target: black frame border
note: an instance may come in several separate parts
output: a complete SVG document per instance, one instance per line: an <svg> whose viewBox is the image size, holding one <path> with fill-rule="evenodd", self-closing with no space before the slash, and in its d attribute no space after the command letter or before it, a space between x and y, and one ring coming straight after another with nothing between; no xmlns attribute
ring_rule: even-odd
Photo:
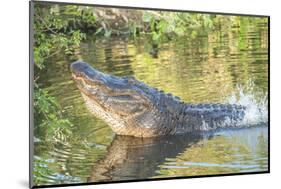
<svg viewBox="0 0 281 189"><path fill-rule="evenodd" d="M249 175L253 175L270 173L270 102L271 104L270 97L270 15L249 14L237 13L213 12L205 11L187 10L169 9L165 9L153 7L134 7L130 6L110 5L95 4L85 3L63 2L49 1L40 1L30 0L29 3L29 188L46 188L61 187L93 185L106 184L123 183L127 183L149 181L174 180L181 179L202 178L219 177L230 176ZM154 178L139 179L129 180L111 181L105 182L96 182L74 183L64 184L42 185L34 185L33 180L33 162L34 140L34 135L33 131L34 127L33 106L33 94L34 90L33 75L34 68L33 59L33 51L34 33L33 26L34 16L33 18L34 10L34 2L50 4L67 5L90 6L109 8L129 9L146 10L158 11L177 12L194 13L203 14L212 14L219 15L238 16L259 17L263 17L268 19L268 171L249 172L239 173L218 174L206 175L186 176L176 177Z"/></svg>

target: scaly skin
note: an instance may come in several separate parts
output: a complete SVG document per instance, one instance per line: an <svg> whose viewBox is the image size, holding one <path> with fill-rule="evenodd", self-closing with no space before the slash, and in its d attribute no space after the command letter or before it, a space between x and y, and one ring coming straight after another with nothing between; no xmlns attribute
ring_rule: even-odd
<svg viewBox="0 0 281 189"><path fill-rule="evenodd" d="M151 137L165 135L169 135L181 133L207 131L221 128L238 127L245 114L245 107L239 105L223 104L193 104L181 102L179 98L172 95L151 87L131 77L118 77L102 73L93 68L85 62L78 61L71 64L72 75L82 95L89 110L96 116L104 120L112 129L116 133L120 135L129 135L137 137Z"/></svg>

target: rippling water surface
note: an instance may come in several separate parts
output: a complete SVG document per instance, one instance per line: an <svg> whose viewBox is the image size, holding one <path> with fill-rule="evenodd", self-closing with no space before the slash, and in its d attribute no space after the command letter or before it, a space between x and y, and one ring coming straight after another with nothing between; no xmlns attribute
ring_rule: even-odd
<svg viewBox="0 0 281 189"><path fill-rule="evenodd" d="M51 95L56 97L63 109L63 116L75 124L72 130L74 137L65 142L44 141L40 140L35 142L35 173L34 179L37 184L52 184L108 181L180 176L187 176L264 171L268 170L268 135L267 118L268 64L268 36L267 23L261 24L244 29L237 27L216 30L205 36L198 36L193 39L186 38L155 46L145 37L134 40L120 37L100 38L89 37L81 46L74 58L59 55L49 60L46 72L42 74L44 88L48 89ZM69 66L70 62L80 58L89 63L94 67L104 72L119 76L131 75L151 86L156 87L180 97L185 101L194 103L209 102L227 102L245 105L249 108L247 124L255 124L255 127L236 130L222 130L217 132L191 136L170 136L158 138L141 139L121 136L116 136L106 124L89 113L80 94L71 77Z"/></svg>

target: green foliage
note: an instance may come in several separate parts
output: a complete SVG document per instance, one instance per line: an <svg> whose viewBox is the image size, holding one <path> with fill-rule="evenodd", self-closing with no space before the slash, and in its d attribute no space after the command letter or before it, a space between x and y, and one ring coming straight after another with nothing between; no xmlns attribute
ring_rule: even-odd
<svg viewBox="0 0 281 189"><path fill-rule="evenodd" d="M79 8L78 6L57 6L37 3L35 4L34 23L34 61L35 65L38 69L35 70L38 72L43 71L46 67L46 60L58 53L63 53L67 55L72 55L75 53L75 49L79 47L81 40L85 39L87 35L79 30L79 24L92 24L96 22L95 17L86 9ZM40 86L35 79L34 107L35 115L35 130L41 132L45 137L44 139L56 141L57 140L64 141L71 136L71 123L68 119L64 119L62 113L60 106L56 99L48 94L48 91L40 88Z"/></svg>
<svg viewBox="0 0 281 189"><path fill-rule="evenodd" d="M39 88L35 88L38 89L35 92L35 107L39 107L38 108L36 112L41 113L45 115L49 114L47 113L52 113L56 111L56 110L59 106L57 102L54 97L49 96L47 91ZM48 117L47 115L46 117Z"/></svg>
<svg viewBox="0 0 281 189"><path fill-rule="evenodd" d="M35 90L34 98L35 124L36 128L34 129L38 129L43 132L46 137L46 139L51 139L55 141L57 140L64 141L66 140L66 138L71 136L71 129L72 125L70 121L66 119L63 119L61 108L55 98L49 95L47 91L47 90L36 87Z"/></svg>
<svg viewBox="0 0 281 189"><path fill-rule="evenodd" d="M41 69L45 69L45 60L61 51L68 55L74 54L75 48L79 48L80 41L86 38L86 35L78 29L78 25L82 23L78 21L81 20L89 24L95 22L95 18L92 16L90 19L89 13L84 11L77 6L66 6L64 7L52 6L44 4L35 4L34 23L34 37L35 41L34 46L34 61L37 68Z"/></svg>
<svg viewBox="0 0 281 189"><path fill-rule="evenodd" d="M180 13L162 12L156 15L154 12L145 11L142 18L144 23L147 23L149 27L149 34L151 34L153 41L158 42L164 41L168 39L172 35L176 37L178 36L181 37L185 36L195 38L196 36L208 31L213 28L214 24L214 16L209 15L205 14L185 13Z"/></svg>

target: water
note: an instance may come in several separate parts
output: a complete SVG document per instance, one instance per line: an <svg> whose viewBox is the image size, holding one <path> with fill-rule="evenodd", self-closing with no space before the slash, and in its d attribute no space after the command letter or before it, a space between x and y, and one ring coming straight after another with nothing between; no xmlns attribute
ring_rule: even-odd
<svg viewBox="0 0 281 189"><path fill-rule="evenodd" d="M246 172L268 171L268 130L267 123L268 60L267 23L261 23L256 26L250 26L245 29L237 27L225 29L218 29L205 36L198 36L194 39L188 38L169 42L155 46L148 38L144 37L135 40L123 37L101 38L88 37L74 57L70 57L60 54L49 60L47 70L41 76L40 82L59 102L63 110L63 117L68 119L75 125L71 128L74 136L66 141L60 142L37 140L35 144L35 168L34 179L36 184L51 184L93 182L120 180L142 179L164 177L204 175ZM82 59L101 71L119 76L131 75L153 87L161 89L180 97L185 101L194 103L211 102L227 102L245 105L249 110L247 114L244 126L256 126L237 130L225 130L197 135L185 135L143 139L121 136L116 136L106 124L89 113L80 94L71 77L69 64L76 59Z"/></svg>

